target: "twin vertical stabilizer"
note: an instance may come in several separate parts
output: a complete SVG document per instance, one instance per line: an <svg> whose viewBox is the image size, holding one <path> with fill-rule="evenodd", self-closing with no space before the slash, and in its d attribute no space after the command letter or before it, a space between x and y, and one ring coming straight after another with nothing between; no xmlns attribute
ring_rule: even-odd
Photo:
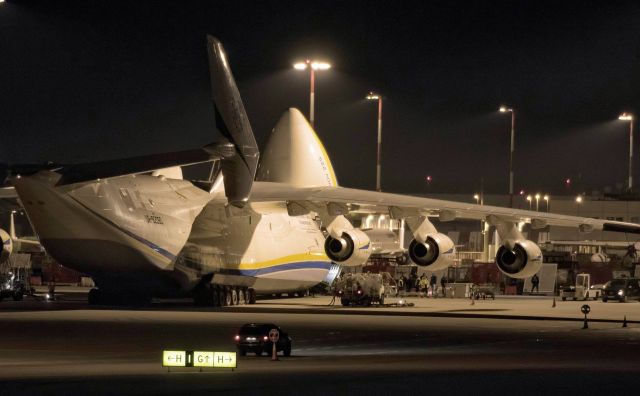
<svg viewBox="0 0 640 396"><path fill-rule="evenodd" d="M260 181L286 183L298 187L336 186L338 185L334 170L326 151L323 145L310 125L300 111L294 108L290 108L282 116L273 130L265 150L263 152L256 180Z"/></svg>

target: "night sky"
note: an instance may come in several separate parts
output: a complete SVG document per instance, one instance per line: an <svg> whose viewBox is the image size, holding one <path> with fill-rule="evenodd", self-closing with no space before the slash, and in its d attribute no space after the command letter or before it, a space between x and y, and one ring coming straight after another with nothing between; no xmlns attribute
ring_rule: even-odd
<svg viewBox="0 0 640 396"><path fill-rule="evenodd" d="M371 88L384 94L382 189L403 193L476 192L484 176L486 192L508 192L509 116L496 112L502 102L516 109L516 141L515 182L517 190L572 194L626 183L628 158L628 123L616 120L621 111L640 112L640 2L541 1L237 1L188 1L119 3L115 2L7 2L0 5L0 162L19 163L52 161L64 163L111 159L199 147L218 139L210 97L205 34L216 35L224 44L258 141L262 147L284 109L296 106L308 115L308 73L292 70L292 62L318 56L334 64L332 70L318 74L316 84L316 126L343 186L371 189L375 187L376 105L362 99ZM640 186L640 150L636 150L636 185ZM574 181L571 192L566 190L562 181L569 176ZM427 175L434 177L430 187L424 182Z"/></svg>

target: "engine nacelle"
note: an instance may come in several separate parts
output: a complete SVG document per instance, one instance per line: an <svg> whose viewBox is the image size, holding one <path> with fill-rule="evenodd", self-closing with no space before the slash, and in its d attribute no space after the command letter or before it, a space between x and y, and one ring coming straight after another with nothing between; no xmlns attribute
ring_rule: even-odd
<svg viewBox="0 0 640 396"><path fill-rule="evenodd" d="M8 233L0 228L0 241L2 244L2 249L0 252L0 263L4 263L8 259L12 252L13 247L13 243Z"/></svg>
<svg viewBox="0 0 640 396"><path fill-rule="evenodd" d="M512 249L504 245L499 248L496 257L496 263L501 272L513 278L524 279L532 276L538 272L541 268L543 259L540 248L534 243L528 240L514 242Z"/></svg>
<svg viewBox="0 0 640 396"><path fill-rule="evenodd" d="M352 229L343 231L341 238L334 238L329 235L325 241L325 252L330 259L335 262L347 266L353 266L365 264L372 252L370 240L368 236L362 231L358 229Z"/></svg>
<svg viewBox="0 0 640 396"><path fill-rule="evenodd" d="M426 267L430 270L439 270L447 268L452 264L455 253L455 244L449 237L441 233L427 235L426 241L421 242L414 239L409 246L408 252L409 256L414 263L420 266Z"/></svg>

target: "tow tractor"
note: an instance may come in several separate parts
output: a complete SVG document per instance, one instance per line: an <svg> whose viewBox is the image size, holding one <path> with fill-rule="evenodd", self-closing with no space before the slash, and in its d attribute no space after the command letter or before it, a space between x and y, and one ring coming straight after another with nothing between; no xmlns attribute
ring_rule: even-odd
<svg viewBox="0 0 640 396"><path fill-rule="evenodd" d="M0 302L5 298L11 298L15 301L21 301L26 293L26 287L24 283L16 277L16 276L13 272L9 272L5 274L0 274Z"/></svg>
<svg viewBox="0 0 640 396"><path fill-rule="evenodd" d="M586 273L581 273L576 275L576 282L575 286L573 285L562 287L560 291L560 296L564 302L569 298L573 300L587 300L591 299L596 300L600 297L600 289L591 288L590 279L590 274Z"/></svg>
<svg viewBox="0 0 640 396"><path fill-rule="evenodd" d="M395 283L392 277L387 273L374 274L366 273L349 273L336 280L335 287L335 296L339 297L343 306L356 305L368 306L374 303L384 305L385 296L393 294Z"/></svg>

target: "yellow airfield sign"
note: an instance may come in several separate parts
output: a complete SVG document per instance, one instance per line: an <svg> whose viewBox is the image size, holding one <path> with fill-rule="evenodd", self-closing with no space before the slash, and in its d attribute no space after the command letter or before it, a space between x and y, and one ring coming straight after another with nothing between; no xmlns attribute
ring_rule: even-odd
<svg viewBox="0 0 640 396"><path fill-rule="evenodd" d="M236 368L237 366L236 356L236 352L214 352L214 367L227 368Z"/></svg>
<svg viewBox="0 0 640 396"><path fill-rule="evenodd" d="M163 351L163 367L186 367L188 363L187 360L187 351Z"/></svg>
<svg viewBox="0 0 640 396"><path fill-rule="evenodd" d="M194 367L225 368L237 368L237 357L236 352L195 351L163 351L163 367Z"/></svg>

